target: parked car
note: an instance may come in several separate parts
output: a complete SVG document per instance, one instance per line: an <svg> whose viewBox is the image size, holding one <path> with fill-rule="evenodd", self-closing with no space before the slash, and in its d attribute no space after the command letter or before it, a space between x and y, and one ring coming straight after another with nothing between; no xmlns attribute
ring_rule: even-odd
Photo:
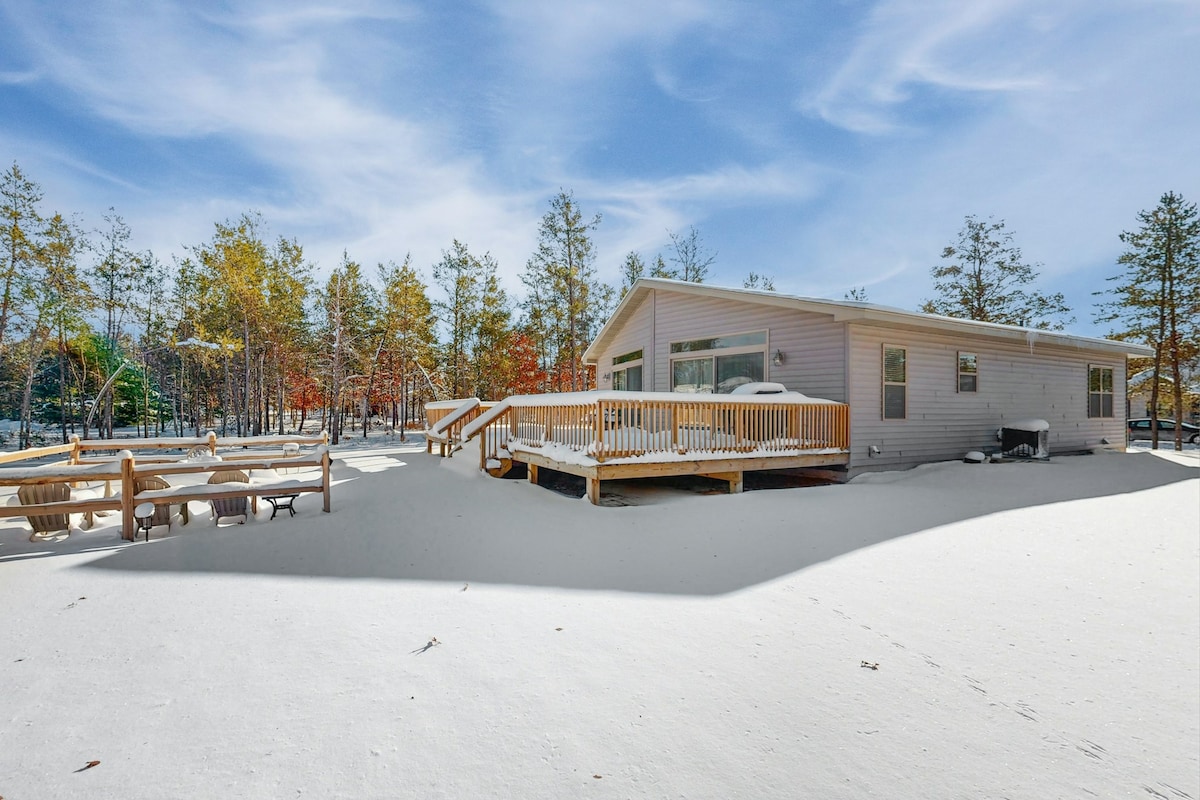
<svg viewBox="0 0 1200 800"><path fill-rule="evenodd" d="M1148 440L1152 439L1151 419L1129 419L1128 424L1129 440ZM1158 432L1160 441L1174 441L1176 421L1167 419L1158 419ZM1194 444L1200 444L1200 426L1185 422L1181 424L1183 441Z"/></svg>

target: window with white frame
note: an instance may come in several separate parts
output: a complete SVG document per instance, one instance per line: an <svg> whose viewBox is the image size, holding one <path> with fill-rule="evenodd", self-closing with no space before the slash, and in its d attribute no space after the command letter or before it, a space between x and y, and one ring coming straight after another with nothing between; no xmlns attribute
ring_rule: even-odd
<svg viewBox="0 0 1200 800"><path fill-rule="evenodd" d="M694 393L731 393L738 385L765 380L767 334L766 330L674 342L670 344L671 391Z"/></svg>
<svg viewBox="0 0 1200 800"><path fill-rule="evenodd" d="M1088 417L1109 418L1114 417L1113 402L1114 398L1113 383L1113 367L1089 365L1088 380Z"/></svg>
<svg viewBox="0 0 1200 800"><path fill-rule="evenodd" d="M882 361L882 419L906 419L907 361L906 348L884 345Z"/></svg>
<svg viewBox="0 0 1200 800"><path fill-rule="evenodd" d="M614 357L612 361L612 389L620 391L643 391L643 350L639 349L635 351Z"/></svg>
<svg viewBox="0 0 1200 800"><path fill-rule="evenodd" d="M961 393L973 393L978 391L978 366L976 353L958 352L958 373L957 390Z"/></svg>

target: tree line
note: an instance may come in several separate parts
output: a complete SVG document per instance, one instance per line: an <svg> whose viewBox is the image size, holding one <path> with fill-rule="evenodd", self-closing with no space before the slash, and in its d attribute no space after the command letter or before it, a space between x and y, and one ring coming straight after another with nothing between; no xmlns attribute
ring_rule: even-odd
<svg viewBox="0 0 1200 800"><path fill-rule="evenodd" d="M19 446L33 444L36 423L56 427L59 436L112 437L115 428L136 425L145 436L217 430L239 436L296 430L313 420L337 442L347 431L365 433L373 421L401 433L421 415L421 404L430 399L584 390L595 385L594 372L582 361L583 353L620 298L644 275L704 283L716 258L694 227L669 235L671 247L647 260L637 251L626 254L616 287L597 279L592 235L602 216L584 214L571 192L560 190L539 222L536 247L520 275L525 297L512 298L500 284L496 259L455 239L431 268L431 284L408 256L366 268L346 253L322 283L297 240L272 236L256 212L215 224L212 237L164 260L133 248L130 226L111 208L98 229L85 230L78 218L44 211L42 189L14 163L0 178L0 417L19 420ZM1200 230L1195 206L1168 192L1154 211L1139 213L1140 229L1120 235L1127 248L1097 318L1118 324L1111 335L1154 345L1152 403L1159 407L1159 385L1170 386L1176 418L1182 418L1184 385L1197 360ZM1034 290L1037 270L1025 261L1002 222L968 216L957 241L942 252L945 263L931 270L936 297L923 303L921 311L995 322L1059 329L1071 321L1062 296ZM742 285L773 292L774 279L751 271ZM849 292L847 299L867 301L864 287Z"/></svg>
<svg viewBox="0 0 1200 800"><path fill-rule="evenodd" d="M430 268L431 284L408 256L367 268L346 253L322 282L296 239L270 236L262 216L251 212L215 225L212 237L164 260L133 247L130 226L111 208L98 229L85 230L78 218L44 211L42 189L15 163L0 178L0 417L19 420L19 447L48 437L36 427L52 426L63 441L74 432L84 437L112 437L116 428L137 425L143 435L185 434L210 429L237 436L296 430L313 420L337 442L345 434L379 423L401 433L419 417L425 400L472 396L495 400L511 394L582 390L595 386L594 372L582 363L583 352L628 286L614 287L597 280L592 235L602 217L585 215L570 192L560 190L541 219L536 247L520 276L526 296L513 299L500 284L496 259L455 239ZM672 268L659 255L656 275L702 281L713 260L693 227L686 236L673 234Z"/></svg>

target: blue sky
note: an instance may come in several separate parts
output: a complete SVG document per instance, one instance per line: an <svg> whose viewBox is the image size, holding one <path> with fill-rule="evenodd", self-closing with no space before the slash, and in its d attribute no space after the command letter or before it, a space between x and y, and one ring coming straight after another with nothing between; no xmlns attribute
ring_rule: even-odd
<svg viewBox="0 0 1200 800"><path fill-rule="evenodd" d="M45 209L79 213L91 227L111 205L131 224L135 245L166 260L211 237L214 223L260 210L273 234L298 239L323 275L347 253L365 266L410 255L426 275L455 238L498 259L505 286L519 295L519 275L535 244L538 221L558 188L571 190L586 213L605 217L595 235L599 276L615 283L626 252L668 253L669 233L695 226L716 258L708 282L738 287L750 270L773 277L780 291L835 299L862 285L873 302L913 309L931 293L930 270L969 214L1005 220L1028 261L1041 265L1041 288L1065 293L1078 318L1071 331L1095 335L1091 294L1116 272L1119 236L1168 189L1200 201L1200 3L1157 0L746 3L704 0L432 3L285 0L235 3L0 0L0 162L16 162L45 189Z"/></svg>

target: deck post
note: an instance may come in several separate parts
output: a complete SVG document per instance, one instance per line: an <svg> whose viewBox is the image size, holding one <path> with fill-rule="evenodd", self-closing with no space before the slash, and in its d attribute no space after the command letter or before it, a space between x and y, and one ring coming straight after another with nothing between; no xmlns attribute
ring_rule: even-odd
<svg viewBox="0 0 1200 800"><path fill-rule="evenodd" d="M534 464L527 464L528 482L534 485L538 485L538 466Z"/></svg>
<svg viewBox="0 0 1200 800"><path fill-rule="evenodd" d="M211 430L207 434L207 445L212 456L216 456L217 446L217 434Z"/></svg>
<svg viewBox="0 0 1200 800"><path fill-rule="evenodd" d="M586 483L586 493L589 500L593 505L598 505L600 498L600 479L595 477L585 477Z"/></svg>
<svg viewBox="0 0 1200 800"><path fill-rule="evenodd" d="M122 538L131 541L135 539L135 520L134 513L135 503L134 480L134 458L127 450L121 461L121 498L122 520Z"/></svg>
<svg viewBox="0 0 1200 800"><path fill-rule="evenodd" d="M326 513L330 513L330 498L331 494L330 479L330 455L327 449L322 453L322 461L321 465L322 471L323 509Z"/></svg>

